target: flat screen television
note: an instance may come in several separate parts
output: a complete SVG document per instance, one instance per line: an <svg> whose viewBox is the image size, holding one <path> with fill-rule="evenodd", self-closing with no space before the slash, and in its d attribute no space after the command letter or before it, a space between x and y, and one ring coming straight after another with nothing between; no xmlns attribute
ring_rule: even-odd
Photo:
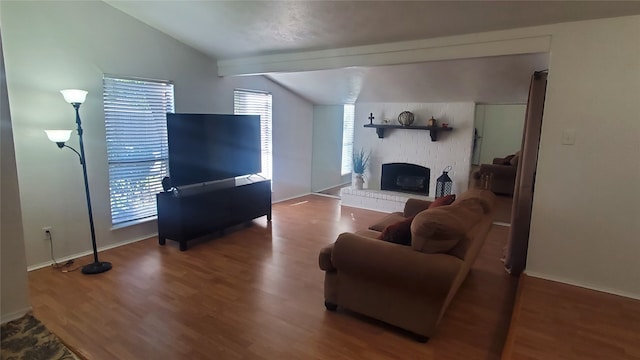
<svg viewBox="0 0 640 360"><path fill-rule="evenodd" d="M261 172L260 116L256 115L198 114L174 113L167 113L167 125L169 157L169 170L172 186L176 187L232 178Z"/></svg>

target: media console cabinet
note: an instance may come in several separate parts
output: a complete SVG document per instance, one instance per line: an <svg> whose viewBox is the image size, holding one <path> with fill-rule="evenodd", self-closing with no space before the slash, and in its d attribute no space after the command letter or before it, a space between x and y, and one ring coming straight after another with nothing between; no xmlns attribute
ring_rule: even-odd
<svg viewBox="0 0 640 360"><path fill-rule="evenodd" d="M179 241L181 251L187 250L187 241L220 231L227 227L250 221L258 217L266 215L267 221L271 221L271 180L262 180L252 181L245 178L221 184L210 184L188 189L180 192L162 192L157 194L158 241L160 245L165 245L167 239Z"/></svg>

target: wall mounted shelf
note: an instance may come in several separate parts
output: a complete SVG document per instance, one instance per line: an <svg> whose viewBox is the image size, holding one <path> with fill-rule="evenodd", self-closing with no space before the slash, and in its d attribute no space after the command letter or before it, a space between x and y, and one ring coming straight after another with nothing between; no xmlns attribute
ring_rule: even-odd
<svg viewBox="0 0 640 360"><path fill-rule="evenodd" d="M430 132L430 136L432 141L437 141L438 137L438 133L444 131L451 131L454 129L450 127L445 128L438 126L418 126L420 125L412 126L393 125L377 124L365 124L364 127L367 128L375 128L378 138L384 138L385 130L388 129L418 130L426 130Z"/></svg>

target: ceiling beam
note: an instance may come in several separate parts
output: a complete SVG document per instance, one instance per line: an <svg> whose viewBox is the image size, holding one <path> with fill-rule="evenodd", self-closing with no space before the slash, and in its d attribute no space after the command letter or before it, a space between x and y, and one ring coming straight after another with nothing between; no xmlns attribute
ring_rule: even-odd
<svg viewBox="0 0 640 360"><path fill-rule="evenodd" d="M247 75L264 74L279 72L291 72L321 70L359 66L371 66L392 65L447 60L549 52L551 41L551 25L543 26L429 39L325 50L250 57L222 60L217 62L219 76Z"/></svg>

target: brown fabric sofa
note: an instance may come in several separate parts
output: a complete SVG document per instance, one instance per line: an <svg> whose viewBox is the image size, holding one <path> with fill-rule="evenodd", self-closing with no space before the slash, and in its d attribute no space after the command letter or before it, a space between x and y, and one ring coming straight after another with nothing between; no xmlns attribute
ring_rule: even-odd
<svg viewBox="0 0 640 360"><path fill-rule="evenodd" d="M452 205L419 211L411 223L411 247L376 239L381 232L370 230L340 234L336 242L322 249L319 256L319 267L325 271L324 293L327 310L334 310L339 306L383 321L415 333L419 341L425 341L432 336L445 311L468 273L483 244L492 223L492 213L495 197L489 190L473 189L461 194ZM391 214L384 220L389 221L389 217L403 218L404 213L411 215L415 209L428 207L429 202L414 200L407 203L403 214Z"/></svg>
<svg viewBox="0 0 640 360"><path fill-rule="evenodd" d="M520 153L518 153L502 158L494 158L491 164L481 164L478 172L480 176L487 173L490 177L490 190L496 194L512 196L514 192L517 167L519 161Z"/></svg>

